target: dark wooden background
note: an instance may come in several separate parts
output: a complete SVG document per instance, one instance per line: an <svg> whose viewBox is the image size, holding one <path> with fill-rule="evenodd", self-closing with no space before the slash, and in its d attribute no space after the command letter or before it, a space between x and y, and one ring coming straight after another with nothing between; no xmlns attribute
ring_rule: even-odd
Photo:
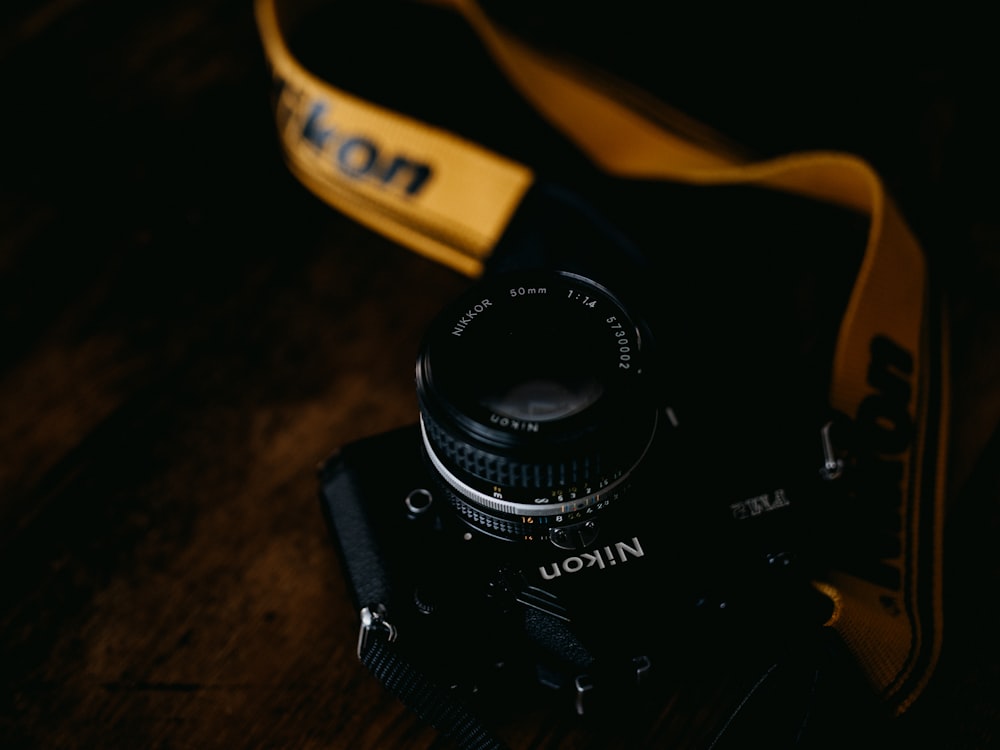
<svg viewBox="0 0 1000 750"><path fill-rule="evenodd" d="M418 338L436 309L469 282L344 219L304 191L280 163L268 107L269 84L248 0L52 0L8 0L0 11L0 68L3 84L0 159L0 747L63 748L378 748L446 746L381 690L355 658L356 619L319 511L315 468L336 445L413 421L412 364ZM925 695L892 729L886 746L997 747L1000 678L997 471L983 455L1000 413L1000 224L997 197L993 70L966 56L921 55L917 40L883 66L847 79L836 106L820 120L796 107L791 65L748 106L746 89L705 64L674 79L677 102L725 123L766 150L827 144L859 150L879 167L933 254L953 300L954 419L946 578L946 640L942 660ZM561 711L539 709L499 728L514 747L692 747L699 709L680 700L642 726L586 728ZM538 29L568 29L536 12Z"/></svg>

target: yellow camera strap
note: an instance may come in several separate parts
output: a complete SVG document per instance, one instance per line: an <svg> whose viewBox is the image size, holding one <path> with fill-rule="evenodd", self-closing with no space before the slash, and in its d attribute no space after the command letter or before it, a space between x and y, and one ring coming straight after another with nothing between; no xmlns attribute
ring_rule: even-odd
<svg viewBox="0 0 1000 750"><path fill-rule="evenodd" d="M617 178L664 181L709 187L739 185L783 192L846 208L869 218L867 247L841 324L833 359L830 405L851 417L869 440L868 469L879 480L868 497L874 516L891 517L891 532L869 576L841 570L817 584L836 604L831 622L891 710L901 714L922 691L938 659L942 641L941 572L948 406L946 325L934 305L923 250L873 168L855 154L835 152L800 152L763 160L748 159L662 101L550 55L497 25L474 0L443 0L427 3L454 12L472 29L500 72L530 105L604 173ZM323 1L256 0L255 13L263 47L276 83L275 114L280 142L289 168L307 188L331 206L402 245L472 277L477 276L535 180L535 166L516 161L446 129L423 122L334 85L309 70L290 49L288 37Z"/></svg>

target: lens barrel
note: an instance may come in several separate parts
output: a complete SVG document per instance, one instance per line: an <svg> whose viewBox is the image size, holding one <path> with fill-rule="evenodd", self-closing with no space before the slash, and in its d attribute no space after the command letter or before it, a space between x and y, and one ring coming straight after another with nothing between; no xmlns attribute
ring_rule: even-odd
<svg viewBox="0 0 1000 750"><path fill-rule="evenodd" d="M658 401L652 387L644 336L621 301L602 285L568 272L538 271L499 275L480 282L438 316L426 335L415 366L424 453L463 520L494 537L516 541L552 541L560 546L579 546L609 507L616 504L628 490L632 473L651 445L657 427Z"/></svg>

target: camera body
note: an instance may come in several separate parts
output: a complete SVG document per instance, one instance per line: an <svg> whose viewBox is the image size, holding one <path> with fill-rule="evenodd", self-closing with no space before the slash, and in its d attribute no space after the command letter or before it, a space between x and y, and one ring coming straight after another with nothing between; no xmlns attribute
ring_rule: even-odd
<svg viewBox="0 0 1000 750"><path fill-rule="evenodd" d="M419 422L342 447L322 467L320 481L322 507L364 620L359 640L359 654L373 618L390 629L401 652L436 682L467 694L500 695L507 706L541 688L558 691L581 713L629 702L638 692L697 673L710 663L732 665L770 657L802 632L824 622L830 604L811 586L816 570L816 521L828 500L816 412L790 409L777 419L767 400L720 398L714 380L690 375L699 364L684 348L672 345L670 315L658 314L656 298L628 280L642 274L630 263L622 273L621 248L606 249L604 235L595 251L569 259L546 256L493 269L444 310L429 330L416 364ZM605 285L605 276L629 287L622 295ZM517 248L553 244L529 242L515 233ZM570 226L586 225L572 209Z"/></svg>

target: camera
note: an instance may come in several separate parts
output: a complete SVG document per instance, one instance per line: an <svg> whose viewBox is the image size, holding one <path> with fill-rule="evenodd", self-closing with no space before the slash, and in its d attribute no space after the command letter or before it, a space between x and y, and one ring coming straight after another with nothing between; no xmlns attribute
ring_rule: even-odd
<svg viewBox="0 0 1000 750"><path fill-rule="evenodd" d="M829 615L829 603L810 585L816 572L817 526L836 464L820 409L786 409L779 418L744 393L722 397L686 342L677 310L638 281L643 275L620 252L606 252L609 263L546 257L494 267L437 315L420 346L414 373L419 414L414 424L341 447L320 469L320 499L362 618L358 653L374 632L384 635L437 683L467 695L494 695L508 704L551 690L581 715L626 703L636 696L697 672L710 663L736 664L765 657ZM536 246L521 234L515 247Z"/></svg>

